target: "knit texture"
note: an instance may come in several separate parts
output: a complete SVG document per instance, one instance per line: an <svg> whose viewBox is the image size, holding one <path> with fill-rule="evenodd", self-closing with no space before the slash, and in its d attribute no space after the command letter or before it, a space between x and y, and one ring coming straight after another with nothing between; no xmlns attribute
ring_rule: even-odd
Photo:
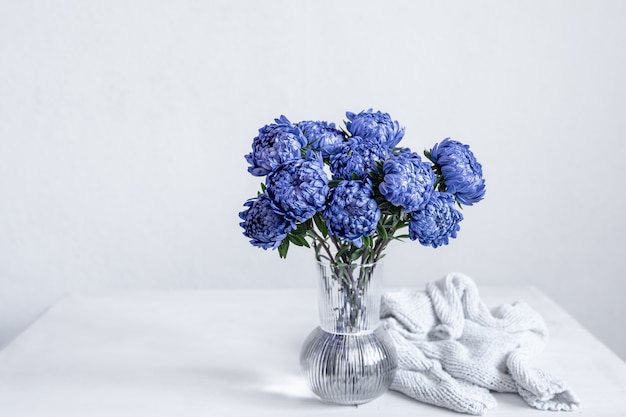
<svg viewBox="0 0 626 417"><path fill-rule="evenodd" d="M580 402L567 385L546 371L532 367L531 358L547 343L548 331L542 317L524 302L498 306L490 310L479 297L479 292L473 280L463 274L452 273L441 280L427 284L426 291L406 290L384 294L382 298L381 315L385 327L394 341L398 355L398 368L391 389L401 392L419 401L478 416L498 404L489 391L518 393L529 405L541 410L572 411L578 408Z"/></svg>

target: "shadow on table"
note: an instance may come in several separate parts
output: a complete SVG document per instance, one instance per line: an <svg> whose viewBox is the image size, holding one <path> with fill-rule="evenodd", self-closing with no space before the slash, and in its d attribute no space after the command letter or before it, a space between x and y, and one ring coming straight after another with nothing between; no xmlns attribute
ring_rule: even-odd
<svg viewBox="0 0 626 417"><path fill-rule="evenodd" d="M527 409L529 413L537 411L539 412L546 413L543 411L537 410L530 406L523 400L521 396L515 393L503 393L491 392L494 396L499 405L507 404L522 409Z"/></svg>
<svg viewBox="0 0 626 417"><path fill-rule="evenodd" d="M244 401L249 404L253 403L258 406L287 407L301 408L303 405L324 408L332 405L321 401L311 392L303 378L297 373L281 372L270 370L261 374L241 369L224 368L220 369L212 369L207 371L211 376L211 381L219 381L218 394L228 395L234 400Z"/></svg>

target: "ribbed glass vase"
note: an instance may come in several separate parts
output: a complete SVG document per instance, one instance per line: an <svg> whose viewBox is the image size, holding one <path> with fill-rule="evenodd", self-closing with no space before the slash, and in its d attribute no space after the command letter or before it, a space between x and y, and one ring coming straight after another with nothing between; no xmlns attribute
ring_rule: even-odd
<svg viewBox="0 0 626 417"><path fill-rule="evenodd" d="M319 276L318 295L320 326L313 330L304 343L300 355L301 370L306 377L311 390L324 401L339 404L352 405L366 403L378 397L388 389L393 379L397 364L397 357L392 341L379 323L380 300L382 284L381 263L357 265L336 265L318 262Z"/></svg>

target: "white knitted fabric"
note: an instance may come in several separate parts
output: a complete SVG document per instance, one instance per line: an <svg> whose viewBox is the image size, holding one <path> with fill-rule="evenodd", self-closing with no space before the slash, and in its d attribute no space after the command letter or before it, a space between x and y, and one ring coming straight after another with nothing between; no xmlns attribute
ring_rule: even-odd
<svg viewBox="0 0 626 417"><path fill-rule="evenodd" d="M548 336L546 325L540 315L523 302L498 306L490 310L480 298L476 285L469 277L458 273L452 273L441 280L427 284L426 291L408 290L384 294L382 298L381 315L384 325L394 341L398 355L399 366L391 388L420 401L462 412L477 415L496 406L496 401L489 391L518 393L529 405L541 410L577 410L579 403L577 397L563 382L546 372L530 366L530 358L544 346Z"/></svg>

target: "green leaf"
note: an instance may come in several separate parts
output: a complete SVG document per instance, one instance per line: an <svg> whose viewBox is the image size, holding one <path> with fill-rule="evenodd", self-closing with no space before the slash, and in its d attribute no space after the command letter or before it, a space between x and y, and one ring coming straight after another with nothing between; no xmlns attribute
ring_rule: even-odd
<svg viewBox="0 0 626 417"><path fill-rule="evenodd" d="M406 227L409 225L409 221L408 219L406 220L401 220L403 221L399 223L396 228L396 231Z"/></svg>
<svg viewBox="0 0 626 417"><path fill-rule="evenodd" d="M302 235L290 233L288 236L290 242L298 246L304 246L308 248L310 247L308 242L306 240Z"/></svg>
<svg viewBox="0 0 626 417"><path fill-rule="evenodd" d="M286 258L289 247L289 239L284 239L281 243L278 248L279 255L282 259Z"/></svg>
<svg viewBox="0 0 626 417"><path fill-rule="evenodd" d="M339 259L342 257L347 253L348 253L350 249L350 245L343 245L338 251L335 257L339 262Z"/></svg>
<svg viewBox="0 0 626 417"><path fill-rule="evenodd" d="M387 239L388 236L385 227L379 222L377 225L377 232L379 237L383 239Z"/></svg>
<svg viewBox="0 0 626 417"><path fill-rule="evenodd" d="M321 215L318 212L313 218L315 224L322 235L323 238L327 238L328 234L328 229L324 220Z"/></svg>
<svg viewBox="0 0 626 417"><path fill-rule="evenodd" d="M261 189L263 193L266 191L266 185L263 183L261 183Z"/></svg>
<svg viewBox="0 0 626 417"><path fill-rule="evenodd" d="M296 229L292 230L290 233L290 235L297 235L301 236L306 235L309 225L305 222L306 223L301 223L297 225Z"/></svg>
<svg viewBox="0 0 626 417"><path fill-rule="evenodd" d="M431 152L431 150L426 150L425 148L424 153L425 157L430 161L434 163Z"/></svg>
<svg viewBox="0 0 626 417"><path fill-rule="evenodd" d="M354 251L351 255L351 260L354 261L361 257L364 251L364 249L363 247Z"/></svg>
<svg viewBox="0 0 626 417"><path fill-rule="evenodd" d="M399 240L408 238L411 236L408 234L404 234L400 235L392 237L392 239Z"/></svg>

